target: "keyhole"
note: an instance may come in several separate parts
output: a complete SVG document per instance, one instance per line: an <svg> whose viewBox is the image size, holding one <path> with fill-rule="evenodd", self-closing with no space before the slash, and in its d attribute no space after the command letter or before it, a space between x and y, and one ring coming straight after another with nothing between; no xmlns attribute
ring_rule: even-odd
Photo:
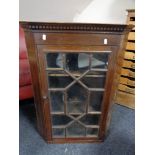
<svg viewBox="0 0 155 155"><path fill-rule="evenodd" d="M108 39L106 37L104 40L104 44L108 44Z"/></svg>
<svg viewBox="0 0 155 155"><path fill-rule="evenodd" d="M43 34L42 37L43 40L46 40L46 34Z"/></svg>

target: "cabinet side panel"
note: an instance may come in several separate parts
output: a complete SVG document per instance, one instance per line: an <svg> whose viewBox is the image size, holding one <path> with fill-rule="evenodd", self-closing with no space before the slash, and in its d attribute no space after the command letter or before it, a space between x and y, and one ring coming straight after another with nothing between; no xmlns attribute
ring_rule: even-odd
<svg viewBox="0 0 155 155"><path fill-rule="evenodd" d="M106 89L104 103L104 107L103 105L102 110L103 116L100 123L101 128L100 129L100 138L103 138L105 135L109 127L110 122L111 118L111 114L112 106L115 101L114 100L116 92L116 91L119 81L121 71L121 67L123 63L124 52L125 46L126 48L127 39L128 35L122 35L120 41L121 45L116 48L113 48L113 52L111 56L108 75L107 74L108 78L106 85Z"/></svg>
<svg viewBox="0 0 155 155"><path fill-rule="evenodd" d="M128 34L124 35L123 34L120 41L120 45L116 52L116 55L114 69L114 78L111 90L110 99L109 112L108 110L107 118L105 120L106 124L105 125L105 131L106 133L109 128L111 118L111 114L112 106L115 102L115 98L117 89L118 86L121 73L121 65L122 67L125 51L124 53L125 49L125 46L126 48Z"/></svg>
<svg viewBox="0 0 155 155"><path fill-rule="evenodd" d="M44 138L45 140L50 141L47 136L46 127L46 121L44 113L45 113L44 108L44 104L41 98L41 87L39 79L39 69L37 55L37 50L35 44L33 33L26 31L25 34L27 50L28 50L28 55L30 66L32 81L34 94L34 98L36 111L37 121L37 125L39 132Z"/></svg>
<svg viewBox="0 0 155 155"><path fill-rule="evenodd" d="M106 131L106 128L108 121L107 121L110 114L111 116L111 106L112 102L111 97L113 93L113 86L114 76L116 61L117 51L118 47L116 45L115 47L111 47L111 50L112 52L109 58L108 67L108 71L106 79L107 79L106 82L104 97L103 104L101 105L103 105L101 109L102 112L102 116L100 120L100 128L99 135L100 139L103 139L105 135Z"/></svg>

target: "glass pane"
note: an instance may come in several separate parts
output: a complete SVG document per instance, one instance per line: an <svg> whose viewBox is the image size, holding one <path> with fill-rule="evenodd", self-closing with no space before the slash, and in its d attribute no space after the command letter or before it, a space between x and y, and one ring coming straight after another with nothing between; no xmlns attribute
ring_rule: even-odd
<svg viewBox="0 0 155 155"><path fill-rule="evenodd" d="M75 53L73 54L66 54L66 69L72 72L84 72L89 69L89 54L79 53L80 54Z"/></svg>
<svg viewBox="0 0 155 155"><path fill-rule="evenodd" d="M87 99L87 90L80 85L81 84L76 83L68 89L67 94L67 102L68 112L71 113L81 113L85 112L86 105Z"/></svg>
<svg viewBox="0 0 155 155"><path fill-rule="evenodd" d="M103 94L104 96L103 92L91 91L90 94L90 99L89 108L89 112L101 111L101 106L103 98Z"/></svg>
<svg viewBox="0 0 155 155"><path fill-rule="evenodd" d="M98 136L98 128L87 128L87 136L91 136L96 137Z"/></svg>
<svg viewBox="0 0 155 155"><path fill-rule="evenodd" d="M105 86L106 76L106 72L93 72L91 71L87 73L81 80L87 87L92 88L104 88Z"/></svg>
<svg viewBox="0 0 155 155"><path fill-rule="evenodd" d="M73 114L75 115L70 115L75 118L76 118L80 116L81 115L77 115Z"/></svg>
<svg viewBox="0 0 155 155"><path fill-rule="evenodd" d="M105 87L106 75L107 71L108 59L109 53L65 53L59 53L59 50L58 53L46 53L45 55L47 62L46 71L49 90L49 96L51 103L51 110L52 114L51 118L52 122L52 131L53 137L59 138L72 137L97 137L98 135L99 119L101 110L101 106L103 98L104 89L99 89ZM89 72L81 78L80 77L84 72ZM72 76L79 79L72 78ZM94 89L88 89L92 87ZM88 109L88 114L86 113ZM82 117L81 115L85 115ZM80 119L77 118L80 117Z"/></svg>
<svg viewBox="0 0 155 155"><path fill-rule="evenodd" d="M52 112L64 112L64 93L62 92L50 92L50 96L52 108Z"/></svg>
<svg viewBox="0 0 155 155"><path fill-rule="evenodd" d="M63 62L62 58L63 54L61 53L47 53L46 55L47 67L50 68L63 68Z"/></svg>
<svg viewBox="0 0 155 155"><path fill-rule="evenodd" d="M67 128L67 136L70 137L74 137L85 136L85 127L84 127L80 124L77 122L74 123Z"/></svg>
<svg viewBox="0 0 155 155"><path fill-rule="evenodd" d="M69 117L65 115L53 115L52 119L53 125L66 125L71 121L73 120Z"/></svg>
<svg viewBox="0 0 155 155"><path fill-rule="evenodd" d="M80 120L81 122L87 125L98 125L99 121L99 115L91 115L90 114L83 116Z"/></svg>
<svg viewBox="0 0 155 155"><path fill-rule="evenodd" d="M53 137L60 137L61 138L62 136L62 139L65 135L65 129L61 128L54 128L52 129Z"/></svg>
<svg viewBox="0 0 155 155"><path fill-rule="evenodd" d="M48 78L49 88L64 88L68 85L73 81L73 78L69 76L69 75L62 71L61 73L59 72L49 72L48 74Z"/></svg>
<svg viewBox="0 0 155 155"><path fill-rule="evenodd" d="M92 60L91 64L92 68L96 68L107 69L108 63L108 59L109 53L94 53L92 57Z"/></svg>

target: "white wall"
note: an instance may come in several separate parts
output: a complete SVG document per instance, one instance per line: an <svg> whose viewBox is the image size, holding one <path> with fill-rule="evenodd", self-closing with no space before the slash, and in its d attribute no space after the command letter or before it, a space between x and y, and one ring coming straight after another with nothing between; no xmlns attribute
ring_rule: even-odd
<svg viewBox="0 0 155 155"><path fill-rule="evenodd" d="M126 14L125 10L128 9L132 9L134 8L135 0L21 0L19 1L20 9L19 20L22 21L37 21L58 22L84 22L109 23L125 23L126 19Z"/></svg>

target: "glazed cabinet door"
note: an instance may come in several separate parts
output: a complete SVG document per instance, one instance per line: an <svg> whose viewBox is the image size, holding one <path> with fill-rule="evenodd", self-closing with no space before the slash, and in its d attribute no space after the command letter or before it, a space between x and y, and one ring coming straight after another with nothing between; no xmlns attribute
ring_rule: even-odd
<svg viewBox="0 0 155 155"><path fill-rule="evenodd" d="M45 105L50 108L46 108L47 117L50 117L50 121L46 122L49 124L49 129L51 133L52 140L78 139L99 139L101 135L100 134L100 127L102 124L101 119L103 116L104 102L109 102L105 97L106 85L108 78L109 63L112 63L112 60L115 56L112 51L108 49L97 51L91 51L91 47L89 50L69 50L70 48L64 50L60 48L54 49L48 46L40 45L38 48L38 54L40 71L40 75L42 83L42 96ZM111 68L112 71L112 65Z"/></svg>

